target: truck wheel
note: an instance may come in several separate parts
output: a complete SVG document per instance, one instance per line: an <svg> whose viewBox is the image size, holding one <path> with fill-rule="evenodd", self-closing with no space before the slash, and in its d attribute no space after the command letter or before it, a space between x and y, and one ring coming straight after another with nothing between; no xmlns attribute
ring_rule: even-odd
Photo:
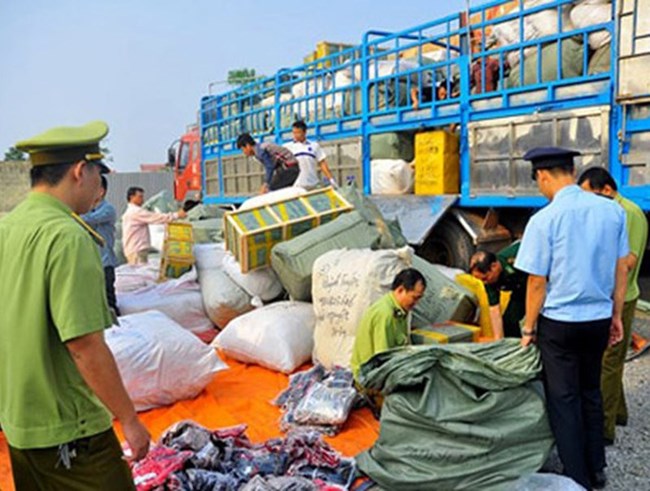
<svg viewBox="0 0 650 491"><path fill-rule="evenodd" d="M467 272L469 266L469 262L472 255L475 251L475 247L470 236L454 218L446 217L436 226L418 252L419 255L430 262L462 269Z"/></svg>

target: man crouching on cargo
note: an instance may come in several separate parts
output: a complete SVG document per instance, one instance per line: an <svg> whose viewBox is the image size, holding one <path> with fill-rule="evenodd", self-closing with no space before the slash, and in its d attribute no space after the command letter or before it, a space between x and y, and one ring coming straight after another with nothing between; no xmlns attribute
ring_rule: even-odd
<svg viewBox="0 0 650 491"><path fill-rule="evenodd" d="M108 132L107 124L98 121L84 126L55 128L29 140L17 143L16 147L30 153L32 193L0 222L0 297L3 301L0 317L0 420L8 443L16 490L85 491L135 490L132 475L112 427L112 415L119 419L134 460L142 459L148 452L150 435L139 419L123 384L115 361L104 340L103 330L112 324L105 293L104 276L98 247L104 241L78 215L89 211L99 194L100 174L108 171L99 152L99 142Z"/></svg>
<svg viewBox="0 0 650 491"><path fill-rule="evenodd" d="M369 307L364 314L358 327L352 354L351 365L355 380L358 380L359 368L376 354L393 348L410 344L409 335L408 314L423 296L426 288L426 281L423 275L415 269L409 267L397 274L393 281L390 292L385 295Z"/></svg>

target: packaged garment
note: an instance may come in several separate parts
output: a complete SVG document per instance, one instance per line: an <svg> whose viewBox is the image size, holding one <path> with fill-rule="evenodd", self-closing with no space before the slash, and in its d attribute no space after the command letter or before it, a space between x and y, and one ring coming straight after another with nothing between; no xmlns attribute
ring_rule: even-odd
<svg viewBox="0 0 650 491"><path fill-rule="evenodd" d="M319 487L308 479L297 477L276 477L264 478L258 475L256 476L243 487L240 491L319 491Z"/></svg>
<svg viewBox="0 0 650 491"><path fill-rule="evenodd" d="M149 491L165 484L167 480L173 473L182 469L186 461L192 456L192 452L180 451L162 446L156 446L151 448L145 458L132 464L132 472L137 491Z"/></svg>
<svg viewBox="0 0 650 491"><path fill-rule="evenodd" d="M284 391L273 401L274 405L281 407L284 413L281 422L281 430L290 431L295 429L315 431L330 435L334 435L338 433L347 420L352 408L358 399L351 371L337 367L328 372L322 365L317 365L308 370L292 375L290 379L289 387Z"/></svg>
<svg viewBox="0 0 650 491"><path fill-rule="evenodd" d="M303 489L295 486L304 485L304 478L315 485L317 490L330 490L349 489L356 475L356 468L353 459L344 459L325 442L318 433L302 431L288 434L285 439L276 438L254 445L245 434L246 425L211 431L188 420L174 425L163 433L160 443L177 451L187 451L195 454L186 461L184 471L176 472L164 482L165 490L209 489L226 490L242 489L249 482L249 489L266 489L260 486L289 486L285 489ZM211 458L199 459L199 453Z"/></svg>
<svg viewBox="0 0 650 491"><path fill-rule="evenodd" d="M271 264L273 269L277 274L282 284L293 300L307 301L311 299L312 291L312 271L314 263L319 256L334 249L347 248L365 248L378 246L381 236L380 231L366 220L356 211L344 214L331 222L316 228L295 238L278 244L273 247L271 257Z"/></svg>
<svg viewBox="0 0 650 491"><path fill-rule="evenodd" d="M371 161L371 190L372 194L397 195L412 193L414 184L414 171L410 164L404 160L396 159L376 159Z"/></svg>
<svg viewBox="0 0 650 491"><path fill-rule="evenodd" d="M265 306L236 318L214 339L213 346L223 349L228 356L244 362L257 364L279 372L290 373L310 359L313 348L313 337L315 317L312 305L304 302L282 301Z"/></svg>
<svg viewBox="0 0 650 491"><path fill-rule="evenodd" d="M165 314L154 311L119 317L120 325L104 331L106 342L116 361L125 387L137 410L142 411L152 408L171 404L179 400L195 398L212 379L217 372L227 368L213 349L194 337Z"/></svg>
<svg viewBox="0 0 650 491"><path fill-rule="evenodd" d="M328 252L319 257L314 263L312 293L316 322L314 337L314 360L328 368L338 366L349 368L357 328L364 313L369 306L389 291L393 280L397 273L411 266L413 254L410 248L406 247L401 249L373 251L369 249L359 249L351 250L339 249Z"/></svg>
<svg viewBox="0 0 650 491"><path fill-rule="evenodd" d="M345 387L341 388L331 387L318 382L311 386L305 396L295 410L294 415L295 422L302 425L329 425L336 426L344 424L357 398L356 390L352 387Z"/></svg>
<svg viewBox="0 0 650 491"><path fill-rule="evenodd" d="M371 390L380 391L384 396L381 418L380 436L371 449L357 456L358 467L384 489L415 490L462 489L504 490L521 476L535 472L546 462L553 440L545 410L541 385L535 381L541 370L540 352L534 347L522 348L518 339L506 339L495 342L407 347L378 354L360 368L359 383Z"/></svg>
<svg viewBox="0 0 650 491"><path fill-rule="evenodd" d="M281 295L283 291L283 286L276 274L271 267L260 268L246 273L242 273L240 265L231 253L227 253L223 260L223 268L225 272L232 280L252 297L259 297L262 301L267 302L275 299Z"/></svg>
<svg viewBox="0 0 650 491"><path fill-rule="evenodd" d="M422 273L426 280L427 284L424 294L413 310L412 321L412 327L425 327L437 322L449 321L468 322L474 320L476 308L476 300L472 293L454 281L441 274L438 267L415 255L412 259L412 267Z"/></svg>
<svg viewBox="0 0 650 491"><path fill-rule="evenodd" d="M164 313L180 325L198 336L204 336L214 331L214 326L205 310L196 271L193 269L179 278L156 284L133 292L117 294L118 307L121 313L126 315L154 310Z"/></svg>

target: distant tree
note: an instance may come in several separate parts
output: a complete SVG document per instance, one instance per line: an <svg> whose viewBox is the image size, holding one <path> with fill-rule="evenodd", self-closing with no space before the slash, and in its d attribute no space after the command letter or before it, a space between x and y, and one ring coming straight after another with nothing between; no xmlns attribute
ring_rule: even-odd
<svg viewBox="0 0 650 491"><path fill-rule="evenodd" d="M104 156L104 160L108 162L113 162L114 160L113 155L112 157L111 151L106 145L107 142L108 144L108 140L105 140L103 145L100 145L100 151Z"/></svg>
<svg viewBox="0 0 650 491"><path fill-rule="evenodd" d="M27 160L27 156L25 152L21 151L16 148L12 146L5 152L4 157L4 161L23 161Z"/></svg>
<svg viewBox="0 0 650 491"><path fill-rule="evenodd" d="M261 75L257 75L255 69L251 68L243 68L241 69L233 69L228 72L227 83L233 86L240 86L245 84L259 79L264 77Z"/></svg>

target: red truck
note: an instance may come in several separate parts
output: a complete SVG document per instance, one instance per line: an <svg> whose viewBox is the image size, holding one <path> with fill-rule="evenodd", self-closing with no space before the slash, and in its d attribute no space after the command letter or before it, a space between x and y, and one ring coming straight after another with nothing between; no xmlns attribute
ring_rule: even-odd
<svg viewBox="0 0 650 491"><path fill-rule="evenodd" d="M201 147L199 129L197 125L191 125L180 138L172 143L168 150L168 161L167 165L171 168L174 174L174 196L177 201L184 203L195 203L201 200L202 179L201 170Z"/></svg>

